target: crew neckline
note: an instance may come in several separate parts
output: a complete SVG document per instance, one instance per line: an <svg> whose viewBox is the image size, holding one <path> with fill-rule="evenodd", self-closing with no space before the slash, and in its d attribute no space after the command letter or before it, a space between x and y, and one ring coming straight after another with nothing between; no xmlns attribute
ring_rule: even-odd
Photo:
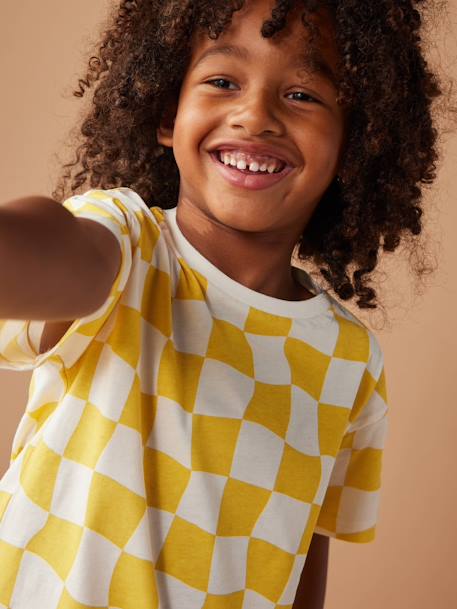
<svg viewBox="0 0 457 609"><path fill-rule="evenodd" d="M186 238L179 227L176 218L177 206L169 209L163 209L165 225L169 230L173 239L177 253L196 270L208 279L212 283L229 295L259 310L273 314L294 318L300 318L314 316L324 313L331 307L328 295L312 278L305 270L292 264L292 273L299 283L315 295L308 299L295 301L279 299L256 291L236 281L224 273L216 266L201 254Z"/></svg>

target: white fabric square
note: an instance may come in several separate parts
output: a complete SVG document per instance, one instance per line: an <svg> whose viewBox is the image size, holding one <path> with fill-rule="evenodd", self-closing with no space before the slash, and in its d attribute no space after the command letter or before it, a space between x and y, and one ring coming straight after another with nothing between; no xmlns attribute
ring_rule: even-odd
<svg viewBox="0 0 457 609"><path fill-rule="evenodd" d="M81 526L84 525L87 502L93 474L93 471L85 465L63 458L58 471L52 499L51 509L51 513L58 517L69 521Z"/></svg>
<svg viewBox="0 0 457 609"><path fill-rule="evenodd" d="M370 348L370 357L367 366L368 370L374 378L378 378L384 364L384 356L380 346L379 341L372 331L368 331L369 342Z"/></svg>
<svg viewBox="0 0 457 609"><path fill-rule="evenodd" d="M233 295L229 295L209 280L206 292L206 303L214 319L218 319L230 323L243 331L245 326L246 320L249 314L249 307L245 303L239 302L239 306L236 305L238 301L234 300Z"/></svg>
<svg viewBox="0 0 457 609"><path fill-rule="evenodd" d="M189 586L180 580L170 575L159 570L155 570L155 574L157 582L160 602L159 607L165 609L202 609L206 595L206 593Z"/></svg>
<svg viewBox="0 0 457 609"><path fill-rule="evenodd" d="M197 355L204 357L207 352L209 339L212 331L213 324L213 320L209 314L206 303L200 300L174 299L172 302L172 309L173 329L172 340L177 351Z"/></svg>
<svg viewBox="0 0 457 609"><path fill-rule="evenodd" d="M265 488L273 490L284 447L284 441L275 434L263 426L256 423L243 420L241 427L230 474L231 477Z"/></svg>
<svg viewBox="0 0 457 609"><path fill-rule="evenodd" d="M244 595L242 609L276 609L277 605L251 589L247 588Z"/></svg>
<svg viewBox="0 0 457 609"><path fill-rule="evenodd" d="M94 374L89 395L89 401L106 417L115 421L119 420L132 387L135 371L131 366L114 352L109 345L105 344L100 354L96 373ZM106 377L109 377L111 383L106 383ZM103 374L97 373L98 370L103 370Z"/></svg>
<svg viewBox="0 0 457 609"><path fill-rule="evenodd" d="M212 594L228 594L245 589L246 581L246 573L247 553L249 541L249 537L216 537L213 554L212 564L208 587L208 592Z"/></svg>
<svg viewBox="0 0 457 609"><path fill-rule="evenodd" d="M52 415L46 422L43 429L43 439L47 446L62 457L68 444L80 421L83 412L86 405L85 401L75 397L70 394L66 394L62 401Z"/></svg>
<svg viewBox="0 0 457 609"><path fill-rule="evenodd" d="M285 355L284 346L286 337L282 336L262 336L246 332L245 336L251 347L253 352L254 366L254 374L255 380L264 383L282 385L288 385L291 381L291 374L290 365Z"/></svg>
<svg viewBox="0 0 457 609"><path fill-rule="evenodd" d="M215 474L198 471L192 471L189 481L176 511L177 515L186 520L193 523L212 534L216 534L222 495L227 481L227 477ZM203 504L202 500L203 496L205 499Z"/></svg>
<svg viewBox="0 0 457 609"><path fill-rule="evenodd" d="M20 448L22 449L28 443L32 444L33 440L36 436L38 425L37 420L33 418L26 411L21 418L14 437L11 453L16 455ZM48 421L53 417L49 417Z"/></svg>
<svg viewBox="0 0 457 609"><path fill-rule="evenodd" d="M316 456L320 454L319 446L318 403L309 394L295 385L291 385L291 407L290 420L287 431L286 438L287 443L297 450L307 455Z"/></svg>
<svg viewBox="0 0 457 609"><path fill-rule="evenodd" d="M160 395L157 399L157 405L156 414L151 432L147 442L147 446L160 451L168 455L189 469L191 469L192 422L192 414L187 412L176 402Z"/></svg>
<svg viewBox="0 0 457 609"><path fill-rule="evenodd" d="M303 341L315 349L326 355L331 356L334 352L337 342L340 330L339 325L334 319L330 319L326 316L315 317L304 319L293 319L289 335L290 338L295 338Z"/></svg>
<svg viewBox="0 0 457 609"><path fill-rule="evenodd" d="M84 529L78 553L66 582L68 590L75 600L83 604L99 606L109 606L109 590L113 572L118 559L122 551L104 537L89 529Z"/></svg>
<svg viewBox="0 0 457 609"><path fill-rule="evenodd" d="M329 481L335 461L335 459L333 456L325 455L321 455L321 478L319 486L315 496L313 502L318 505L322 505L327 489Z"/></svg>
<svg viewBox="0 0 457 609"><path fill-rule="evenodd" d="M22 463L24 458L25 452L23 449L16 458L15 460L11 462L9 467L6 471L3 476L0 480L0 490L13 494L20 485L20 475L22 467Z"/></svg>
<svg viewBox="0 0 457 609"><path fill-rule="evenodd" d="M232 367L220 361L208 357L203 364L200 375L200 380L195 402L194 413L228 418L243 419L246 408L254 393L255 387L255 381ZM224 379L224 391L221 391L221 379Z"/></svg>
<svg viewBox="0 0 457 609"><path fill-rule="evenodd" d="M344 533L351 533L365 530L374 526L377 521L379 502L379 491L366 491L349 487L343 487L341 496L336 526L337 532Z"/></svg>
<svg viewBox="0 0 457 609"><path fill-rule="evenodd" d="M129 287L123 293L119 302L124 306L127 306L135 310L141 311L144 291L145 279L150 268L152 265L141 258L141 250L137 249L134 253L133 260L132 269L127 283ZM154 306L152 302L150 306Z"/></svg>
<svg viewBox="0 0 457 609"><path fill-rule="evenodd" d="M298 551L302 535L308 521L311 507L310 504L299 501L282 493L273 492L270 497L253 530L252 536L266 541L275 545L285 551L294 554Z"/></svg>
<svg viewBox="0 0 457 609"><path fill-rule="evenodd" d="M344 486L345 479L347 471L351 457L351 452L352 452L350 448L342 448L338 453L330 477L329 484L333 486Z"/></svg>
<svg viewBox="0 0 457 609"><path fill-rule="evenodd" d="M140 386L141 392L150 395L157 395L157 381L163 350L168 341L168 337L164 336L159 330L143 318L141 318L141 340L142 348L140 349L138 365L137 367L140 378Z"/></svg>
<svg viewBox="0 0 457 609"><path fill-rule="evenodd" d="M45 560L33 553L26 551L23 556L16 580L13 594L11 600L11 609L57 609L62 592L64 588L64 584L57 574Z"/></svg>
<svg viewBox="0 0 457 609"><path fill-rule="evenodd" d="M320 402L348 408L352 408L356 394L362 378L366 365L364 362L354 361L332 357L327 372L324 384L320 398Z"/></svg>
<svg viewBox="0 0 457 609"><path fill-rule="evenodd" d="M306 561L307 555L300 554L295 556L294 563L289 579L285 588L278 602L278 606L288 605L292 605L295 599L302 572Z"/></svg>
<svg viewBox="0 0 457 609"><path fill-rule="evenodd" d="M62 398L66 388L64 380L60 371L51 362L46 362L34 371L34 391L28 404L27 411L32 412L41 407L43 403L56 402Z"/></svg>
<svg viewBox="0 0 457 609"><path fill-rule="evenodd" d="M352 444L353 449L363 449L368 447L370 448L382 450L384 447L388 429L388 418L384 416L379 420L377 422L371 423L364 427L355 431Z"/></svg>
<svg viewBox="0 0 457 609"><path fill-rule="evenodd" d="M135 532L133 533L124 549L125 552L144 560L150 560L151 552L151 534L149 516L146 510Z"/></svg>
<svg viewBox="0 0 457 609"><path fill-rule="evenodd" d="M133 492L145 498L145 489L143 468L138 466L143 460L143 450L142 439L138 431L119 423L117 424L113 434L104 450L100 456L96 466L96 471L108 476Z"/></svg>
<svg viewBox="0 0 457 609"><path fill-rule="evenodd" d="M354 431L366 425L371 425L372 422L377 421L384 415L387 413L387 406L380 394L376 391L374 391L364 408L354 421L348 426L348 432Z"/></svg>
<svg viewBox="0 0 457 609"><path fill-rule="evenodd" d="M24 549L32 538L44 527L49 517L49 513L30 500L20 486L15 495L11 497L0 524L1 539L12 545Z"/></svg>
<svg viewBox="0 0 457 609"><path fill-rule="evenodd" d="M157 561L164 542L169 532L169 530L174 519L174 514L169 512L152 507L148 507L147 512L150 530L150 537L152 552L151 558L154 563Z"/></svg>

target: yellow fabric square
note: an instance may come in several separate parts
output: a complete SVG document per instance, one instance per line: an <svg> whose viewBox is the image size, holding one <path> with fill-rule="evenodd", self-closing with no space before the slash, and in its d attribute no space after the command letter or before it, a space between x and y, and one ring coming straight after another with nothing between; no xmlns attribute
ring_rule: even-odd
<svg viewBox="0 0 457 609"><path fill-rule="evenodd" d="M132 367L136 369L140 357L141 335L141 315L135 310L130 307L119 304L116 315L117 322L111 332L107 342L115 353Z"/></svg>
<svg viewBox="0 0 457 609"><path fill-rule="evenodd" d="M234 368L244 374L252 378L254 377L254 365L252 349L243 331L231 323L218 319L213 319L213 325L211 334L208 342L207 357L220 361Z"/></svg>
<svg viewBox="0 0 457 609"><path fill-rule="evenodd" d="M10 607L10 603L23 554L23 550L15 547L0 539L0 602L6 607Z"/></svg>
<svg viewBox="0 0 457 609"><path fill-rule="evenodd" d="M49 511L51 506L55 483L61 460L61 457L47 446L41 439L36 447L29 445L23 461L21 465L20 480L23 490L30 499L44 510Z"/></svg>
<svg viewBox="0 0 457 609"><path fill-rule="evenodd" d="M93 470L101 454L105 449L113 434L117 423L105 417L104 417L96 407L89 403L87 403L81 416L80 421L69 441L65 449L64 456L69 459L85 465Z"/></svg>
<svg viewBox="0 0 457 609"><path fill-rule="evenodd" d="M125 546L136 529L147 507L144 499L112 479L97 472L94 472L89 493L85 522L85 526L102 535L121 548Z"/></svg>
<svg viewBox="0 0 457 609"><path fill-rule="evenodd" d="M345 485L368 491L374 491L379 489L381 485L381 476L383 451L380 449L368 448L352 451L345 479Z"/></svg>
<svg viewBox="0 0 457 609"><path fill-rule="evenodd" d="M118 607L124 609L157 609L159 602L158 593L155 583L155 577L153 564L149 561L144 560L126 553L122 553L117 562L112 576L109 595L109 606Z"/></svg>
<svg viewBox="0 0 457 609"><path fill-rule="evenodd" d="M103 343L94 339L85 350L84 355L84 367L79 360L71 367L65 369L68 391L72 395L84 401L88 401L94 377L103 347Z"/></svg>
<svg viewBox="0 0 457 609"><path fill-rule="evenodd" d="M356 420L366 405L369 399L372 395L375 387L375 380L366 368L362 377L361 383L357 392L351 412L349 417L350 423Z"/></svg>
<svg viewBox="0 0 457 609"><path fill-rule="evenodd" d="M163 223L164 221L164 217L165 211L161 208L158 206L153 206L149 208L151 212L159 224Z"/></svg>
<svg viewBox="0 0 457 609"><path fill-rule="evenodd" d="M155 419L157 408L157 396L153 396L145 393L141 393L141 385L139 376L135 374L134 380L119 421L120 423L133 429L139 433L142 437L142 444L145 445L149 438Z"/></svg>
<svg viewBox="0 0 457 609"><path fill-rule="evenodd" d="M161 356L158 375L157 388L158 395L166 397L175 401L181 405L183 409L189 412L193 412L202 367L204 361L204 357L175 350L173 343L169 340L163 350Z"/></svg>
<svg viewBox="0 0 457 609"><path fill-rule="evenodd" d="M201 591L207 591L212 556L214 547L215 537L199 527L176 516L173 521L156 563L156 568L168 574ZM192 549L192 553L189 557L189 549Z"/></svg>
<svg viewBox="0 0 457 609"><path fill-rule="evenodd" d="M244 419L258 423L269 429L282 438L285 438L290 420L291 400L291 389L290 385L273 385L256 381L255 386L254 393L245 411Z"/></svg>
<svg viewBox="0 0 457 609"><path fill-rule="evenodd" d="M370 348L369 335L366 328L335 313L335 318L338 322L339 328L338 338L333 355L335 357L355 361L368 362L370 353Z"/></svg>
<svg viewBox="0 0 457 609"><path fill-rule="evenodd" d="M35 553L42 558L47 561L60 577L65 581L72 567L78 551L83 531L83 529L77 525L50 514L45 526L30 540L27 546L27 550ZM63 544L60 540L64 540Z"/></svg>
<svg viewBox="0 0 457 609"><path fill-rule="evenodd" d="M319 446L321 455L327 455L335 457L340 449L340 445L347 427L350 409L326 404L318 403L318 420Z"/></svg>
<svg viewBox="0 0 457 609"><path fill-rule="evenodd" d="M12 496L11 494L4 491L0 491L0 523L3 516L6 511L6 509Z"/></svg>
<svg viewBox="0 0 457 609"><path fill-rule="evenodd" d="M306 527L301 539L297 554L307 554L308 552L314 531L321 507L321 506L312 503Z"/></svg>
<svg viewBox="0 0 457 609"><path fill-rule="evenodd" d="M96 606L91 605L89 606L85 604L80 603L73 598L65 588L64 588L58 604L57 609L106 609L106 607Z"/></svg>
<svg viewBox="0 0 457 609"><path fill-rule="evenodd" d="M206 597L205 602L202 609L241 609L243 604L244 595L244 591L240 591L229 594L221 595L210 594L208 593Z"/></svg>
<svg viewBox="0 0 457 609"><path fill-rule="evenodd" d="M343 437L340 447L340 450L346 448L352 448L354 439L356 432L356 431L352 432L346 432Z"/></svg>
<svg viewBox="0 0 457 609"><path fill-rule="evenodd" d="M165 337L170 337L172 329L171 304L171 283L170 276L165 272L158 269L153 266L150 266L145 277L142 297L141 312L142 317L153 326L159 330Z"/></svg>
<svg viewBox="0 0 457 609"><path fill-rule="evenodd" d="M230 472L236 445L241 424L241 420L193 414L192 437L192 469L196 471L201 471L228 476Z"/></svg>
<svg viewBox="0 0 457 609"><path fill-rule="evenodd" d="M311 395L315 400L319 399L325 378L331 359L330 357L301 340L288 337L285 341L284 351L290 366L291 374L291 382Z"/></svg>
<svg viewBox="0 0 457 609"><path fill-rule="evenodd" d="M141 255L141 259L151 264L153 258L153 254L156 248L157 243L160 237L160 229L152 222L143 222L140 213L135 212L142 227L138 244Z"/></svg>
<svg viewBox="0 0 457 609"><path fill-rule="evenodd" d="M36 426L34 430L35 435L39 431L50 415L55 411L58 406L57 400L52 402L48 402L37 408L32 411L28 410L27 414L30 418L36 422Z"/></svg>
<svg viewBox="0 0 457 609"><path fill-rule="evenodd" d="M328 486L316 525L325 529L335 532L336 530L336 521L343 487L339 486Z"/></svg>
<svg viewBox="0 0 457 609"><path fill-rule="evenodd" d="M287 444L285 444L284 451L277 478L274 490L285 494L296 499L309 503L313 503L321 478L321 461L319 456L313 456L307 455L295 449Z"/></svg>
<svg viewBox="0 0 457 609"><path fill-rule="evenodd" d="M217 536L247 536L251 535L253 529L271 494L270 491L229 477L225 486L221 502L217 532Z"/></svg>
<svg viewBox="0 0 457 609"><path fill-rule="evenodd" d="M190 478L191 473L187 468L171 457L160 451L146 447L144 453L144 471L147 500L147 505L163 510L174 513L176 510Z"/></svg>
<svg viewBox="0 0 457 609"><path fill-rule="evenodd" d="M388 400L386 384L385 371L385 369L383 368L379 377L378 382L375 388L377 392L381 397L386 404L387 405Z"/></svg>
<svg viewBox="0 0 457 609"><path fill-rule="evenodd" d="M287 583L294 561L294 555L284 551L276 546L260 539L252 538L249 541L247 561L246 586L264 596L272 602L278 602L279 599Z"/></svg>
<svg viewBox="0 0 457 609"><path fill-rule="evenodd" d="M199 272L194 269L191 270L183 258L179 258L180 266L181 264L175 296L176 299L189 300L205 300L205 296L207 291L207 279L202 276Z"/></svg>
<svg viewBox="0 0 457 609"><path fill-rule="evenodd" d="M265 336L288 336L293 321L290 318L272 314L250 307L249 309L249 313L245 322L244 331L250 333Z"/></svg>

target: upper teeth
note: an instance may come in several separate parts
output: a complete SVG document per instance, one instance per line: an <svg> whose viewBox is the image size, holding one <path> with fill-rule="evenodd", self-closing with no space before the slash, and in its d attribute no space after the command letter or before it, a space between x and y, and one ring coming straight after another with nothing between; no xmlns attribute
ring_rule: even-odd
<svg viewBox="0 0 457 609"><path fill-rule="evenodd" d="M273 173L283 166L284 163L278 159L249 154L241 152L235 151L218 150L219 159L227 165L231 165L240 169L244 169L248 166L250 171L256 172L259 171L268 171L268 173Z"/></svg>

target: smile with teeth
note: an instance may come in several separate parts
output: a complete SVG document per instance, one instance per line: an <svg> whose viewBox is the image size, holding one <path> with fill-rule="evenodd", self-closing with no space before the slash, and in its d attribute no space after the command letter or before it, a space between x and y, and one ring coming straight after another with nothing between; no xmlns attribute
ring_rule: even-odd
<svg viewBox="0 0 457 609"><path fill-rule="evenodd" d="M270 157L248 154L236 151L218 150L216 152L218 159L226 165L230 165L240 170L245 170L247 169L252 172L259 172L278 173L282 171L286 164L281 160Z"/></svg>

